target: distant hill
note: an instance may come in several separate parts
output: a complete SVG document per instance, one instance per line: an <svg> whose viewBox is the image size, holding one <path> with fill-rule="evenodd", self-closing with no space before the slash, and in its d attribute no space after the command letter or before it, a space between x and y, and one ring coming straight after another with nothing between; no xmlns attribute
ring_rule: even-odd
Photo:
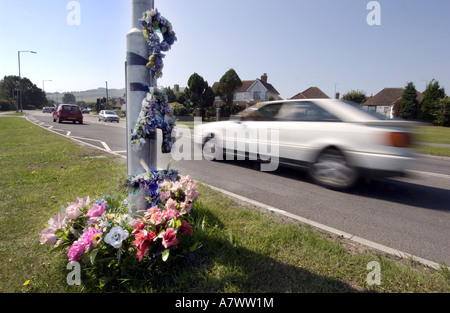
<svg viewBox="0 0 450 313"><path fill-rule="evenodd" d="M83 91L66 92L56 93L47 93L47 99L51 100L52 99L57 102L61 102L62 98L65 93L71 93L75 95L77 101L92 102L96 103L97 99L100 98L106 97L106 88L97 88L99 89L94 89ZM108 98L123 98L125 93L125 88L121 89L108 89Z"/></svg>

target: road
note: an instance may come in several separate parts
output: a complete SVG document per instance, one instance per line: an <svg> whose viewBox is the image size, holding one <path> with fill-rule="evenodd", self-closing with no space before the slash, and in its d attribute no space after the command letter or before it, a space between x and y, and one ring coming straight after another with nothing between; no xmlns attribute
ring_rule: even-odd
<svg viewBox="0 0 450 313"><path fill-rule="evenodd" d="M241 161L225 162L194 161L188 160L174 161L170 154L166 155L158 154L158 166L163 169L171 162L173 168L185 175L189 174L197 180L259 202L385 246L438 263L450 264L450 160L445 158L419 157L414 167L409 171L410 175L406 178L364 181L348 192L337 192L314 185L304 172L280 167L276 172L261 172L256 169L254 163ZM94 117L86 117L83 125L67 123L59 124L53 123L50 114L35 111L28 114L30 119L41 126L126 157L126 137L125 122L111 124L97 121Z"/></svg>

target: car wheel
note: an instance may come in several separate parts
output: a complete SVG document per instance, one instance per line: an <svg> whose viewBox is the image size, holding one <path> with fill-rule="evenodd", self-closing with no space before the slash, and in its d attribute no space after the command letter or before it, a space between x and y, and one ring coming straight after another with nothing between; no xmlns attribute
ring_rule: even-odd
<svg viewBox="0 0 450 313"><path fill-rule="evenodd" d="M58 116L57 121L58 123L62 123L62 122Z"/></svg>
<svg viewBox="0 0 450 313"><path fill-rule="evenodd" d="M312 178L318 184L331 189L344 190L353 186L357 179L358 173L356 169L349 164L342 152L336 149L326 149L320 154L315 162L310 166L309 171Z"/></svg>

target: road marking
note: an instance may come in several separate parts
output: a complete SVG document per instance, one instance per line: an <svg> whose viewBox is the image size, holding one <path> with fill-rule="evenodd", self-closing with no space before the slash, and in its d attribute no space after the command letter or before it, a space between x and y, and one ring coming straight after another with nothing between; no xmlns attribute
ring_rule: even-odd
<svg viewBox="0 0 450 313"><path fill-rule="evenodd" d="M449 179L450 177L450 175L437 173L429 172L420 171L414 170L409 170L407 171L413 174L420 175L430 176L434 177L445 178Z"/></svg>
<svg viewBox="0 0 450 313"><path fill-rule="evenodd" d="M99 142L104 146L104 148L107 150L105 151L111 152L112 151L106 143L102 141Z"/></svg>
<svg viewBox="0 0 450 313"><path fill-rule="evenodd" d="M66 135L66 136L70 136L71 132L72 131L68 131Z"/></svg>
<svg viewBox="0 0 450 313"><path fill-rule="evenodd" d="M49 126L48 128L49 130L53 128L55 126Z"/></svg>

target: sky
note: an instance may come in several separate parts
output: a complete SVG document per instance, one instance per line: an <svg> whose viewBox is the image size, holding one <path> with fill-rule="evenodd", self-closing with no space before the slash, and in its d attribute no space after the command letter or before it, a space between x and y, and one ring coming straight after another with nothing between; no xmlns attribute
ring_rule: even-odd
<svg viewBox="0 0 450 313"><path fill-rule="evenodd" d="M378 0L379 10L369 5L370 0L226 0L155 0L155 6L163 16L171 22L178 39L164 59L163 77L157 83L165 87L177 84L184 88L193 72L201 75L210 85L219 80L226 71L233 68L242 80L254 80L267 72L269 81L285 100L312 86L318 87L330 97L337 91L342 95L351 90L363 90L369 97L388 87L403 87L412 80L418 91L424 91L428 82L435 78L450 95L450 0ZM38 54L20 52L21 75L28 78L39 87L48 92L80 91L102 87L108 82L108 88L125 88L126 33L131 29L131 0L0 0L0 79L7 75L18 75L18 51L34 51ZM368 25L368 14L372 21L378 20L380 25Z"/></svg>

